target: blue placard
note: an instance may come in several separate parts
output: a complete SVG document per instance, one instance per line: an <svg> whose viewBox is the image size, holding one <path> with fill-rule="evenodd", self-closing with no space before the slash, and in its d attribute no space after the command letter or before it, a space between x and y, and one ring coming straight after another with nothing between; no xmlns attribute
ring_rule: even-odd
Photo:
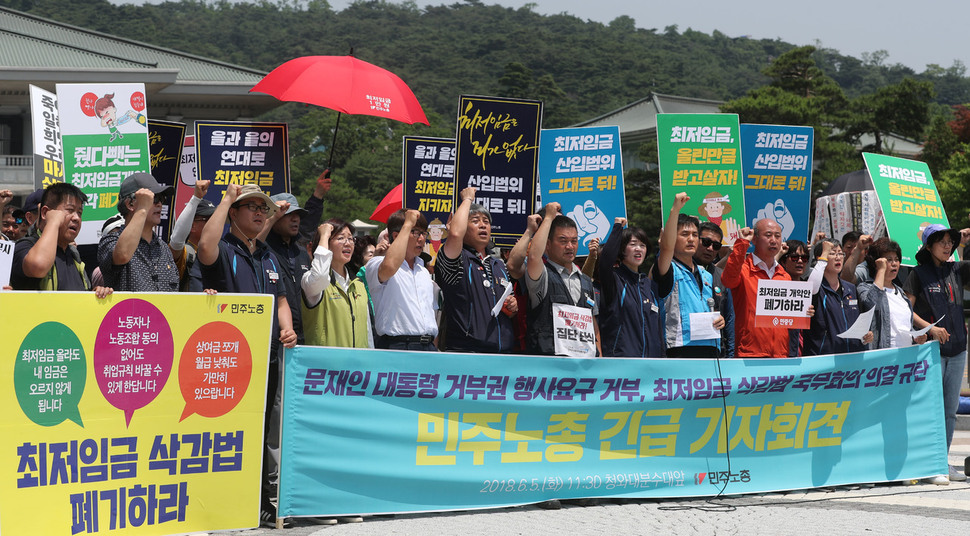
<svg viewBox="0 0 970 536"><path fill-rule="evenodd" d="M579 247L576 255L589 255L588 243L598 237L604 244L616 217L626 217L625 194L623 180L619 126L598 127L555 129L542 130L540 136L539 180L542 203L558 202L562 207L562 213L576 221L579 235Z"/></svg>
<svg viewBox="0 0 970 536"><path fill-rule="evenodd" d="M935 342L913 347L798 359L585 359L307 347L286 350L279 513L286 517L452 510L506 506L580 497L673 497L739 494L918 478L947 472L939 345Z"/></svg>
<svg viewBox="0 0 970 536"><path fill-rule="evenodd" d="M811 194L814 133L813 127L749 124L740 124L740 131L746 212L748 217L747 226L754 227L754 222L765 218L775 220L781 227L783 240L796 239L808 243Z"/></svg>

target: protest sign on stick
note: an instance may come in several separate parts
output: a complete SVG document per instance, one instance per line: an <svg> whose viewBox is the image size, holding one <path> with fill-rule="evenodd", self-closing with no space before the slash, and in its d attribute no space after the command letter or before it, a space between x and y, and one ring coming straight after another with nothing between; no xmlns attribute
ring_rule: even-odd
<svg viewBox="0 0 970 536"><path fill-rule="evenodd" d="M492 219L492 239L499 247L512 247L525 230L527 217L535 208L539 137L542 113L542 101L462 95L459 100L456 143L455 197L453 207L458 205L458 193L468 186L477 188L475 201L489 211Z"/></svg>

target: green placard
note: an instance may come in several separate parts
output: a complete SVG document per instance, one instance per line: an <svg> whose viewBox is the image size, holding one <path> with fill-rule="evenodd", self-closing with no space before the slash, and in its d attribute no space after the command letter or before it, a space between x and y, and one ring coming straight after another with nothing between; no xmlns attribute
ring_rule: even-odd
<svg viewBox="0 0 970 536"><path fill-rule="evenodd" d="M928 225L936 223L950 227L936 186L927 163L879 154L862 153L882 209L886 223L888 235L899 244L902 252L901 265L916 266L915 255L922 245L922 231Z"/></svg>
<svg viewBox="0 0 970 536"><path fill-rule="evenodd" d="M745 225L744 189L742 180L739 119L737 114L658 114L657 119L658 146L663 216L665 220L677 192L685 192L691 197L682 212L696 216L702 221L711 221L722 228L724 245L731 245L738 236L738 230Z"/></svg>

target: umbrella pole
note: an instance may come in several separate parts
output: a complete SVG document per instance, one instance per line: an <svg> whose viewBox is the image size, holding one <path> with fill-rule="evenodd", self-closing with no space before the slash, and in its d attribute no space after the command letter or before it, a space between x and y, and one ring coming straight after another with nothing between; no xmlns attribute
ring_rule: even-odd
<svg viewBox="0 0 970 536"><path fill-rule="evenodd" d="M337 136L337 132L339 128L339 124L341 115L341 112L338 112L337 120L335 125L328 162L327 168L332 170L332 164L334 152L335 145Z"/></svg>

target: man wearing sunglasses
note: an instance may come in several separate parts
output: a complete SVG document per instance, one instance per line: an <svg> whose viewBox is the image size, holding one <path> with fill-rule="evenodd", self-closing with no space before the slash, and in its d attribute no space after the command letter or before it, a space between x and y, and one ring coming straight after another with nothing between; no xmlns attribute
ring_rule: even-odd
<svg viewBox="0 0 970 536"><path fill-rule="evenodd" d="M725 326L721 330L721 357L728 358L734 358L734 346L735 342L734 325L735 324L733 302L730 290L723 286L721 280L722 268L717 265L722 247L723 234L719 226L709 221L699 223L699 244L694 254L693 259L695 264L702 267L713 275L715 310L719 311L725 320Z"/></svg>
<svg viewBox="0 0 970 536"><path fill-rule="evenodd" d="M173 253L167 244L159 238L154 229L160 225L162 208L173 191L173 187L159 184L151 174L140 172L128 176L122 183L119 191L118 210L125 220L120 232L106 234L101 237L98 249L98 261L106 286L125 292L178 292L180 275L184 269L184 249L179 252L179 259L173 258Z"/></svg>

